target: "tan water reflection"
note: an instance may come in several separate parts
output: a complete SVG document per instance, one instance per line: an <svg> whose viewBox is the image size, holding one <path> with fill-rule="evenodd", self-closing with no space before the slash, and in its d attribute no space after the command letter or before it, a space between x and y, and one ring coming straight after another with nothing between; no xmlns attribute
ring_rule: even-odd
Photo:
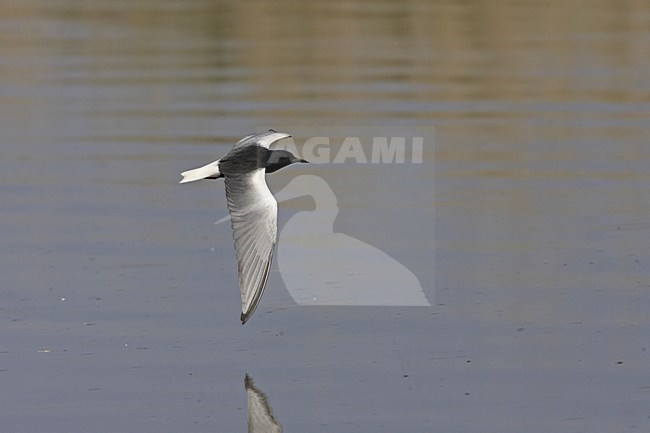
<svg viewBox="0 0 650 433"><path fill-rule="evenodd" d="M588 7L582 2L400 2L396 1L312 3L285 1L270 4L258 1L220 4L204 1L185 2L183 6L156 2L85 2L81 9L76 2L26 2L8 1L0 6L3 19L4 77L17 84L52 83L104 86L133 85L152 87L171 85L147 94L152 110L181 99L195 104L180 111L186 116L227 114L210 106L209 102L232 102L235 108L251 99L259 105L246 108L248 114L284 119L288 115L313 120L315 115L342 119L375 117L377 113L428 122L450 119L503 118L504 111L510 119L562 120L568 107L556 105L571 101L578 112L607 108L587 105L600 102L647 102L647 4L642 1L599 1L597 7ZM201 98L172 94L176 84L196 85L205 83L241 83L238 93L209 92ZM607 113L641 120L642 113ZM511 104L543 101L547 105L525 107ZM93 102L98 109L107 108L100 97Z"/></svg>

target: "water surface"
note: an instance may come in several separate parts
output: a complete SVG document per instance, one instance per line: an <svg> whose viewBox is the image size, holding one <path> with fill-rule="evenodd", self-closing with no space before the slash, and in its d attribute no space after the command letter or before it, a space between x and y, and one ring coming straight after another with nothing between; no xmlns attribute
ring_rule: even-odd
<svg viewBox="0 0 650 433"><path fill-rule="evenodd" d="M86 1L9 0L0 5L0 231L4 243L0 256L0 426L3 431L191 432L246 431L246 372L262 386L284 431L335 432L499 432L546 431L577 432L648 431L649 421L649 219L650 9L644 1L513 2L341 1L330 2ZM430 203L405 202L404 188L423 190L417 176L394 174L395 183L377 174L378 166L316 165L278 171L269 182L277 190L299 174L314 173L345 189L335 229L390 250L419 276L433 307L306 307L293 304L275 267L259 310L246 326L240 326L236 268L229 227L212 223L227 213L223 190L211 183L178 186L179 172L219 158L240 136L265 128L287 129L299 125L327 131L329 125L435 128L435 145L424 150L433 194ZM405 221L424 214L435 229L435 255ZM379 198L401 212L373 214L363 197ZM309 201L286 203L281 223ZM367 179L383 179L380 189Z"/></svg>

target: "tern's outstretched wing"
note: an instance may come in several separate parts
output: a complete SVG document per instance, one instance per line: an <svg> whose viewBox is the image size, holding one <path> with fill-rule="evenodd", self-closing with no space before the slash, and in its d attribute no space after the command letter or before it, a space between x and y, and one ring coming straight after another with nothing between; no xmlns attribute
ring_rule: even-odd
<svg viewBox="0 0 650 433"><path fill-rule="evenodd" d="M247 136L243 138L239 141L233 146L232 150L238 149L246 146L257 145L261 146L265 148L269 149L270 145L274 143L279 140L286 138L291 137L291 135L287 133L281 132L277 132L273 130L269 130L269 131L261 133L252 134Z"/></svg>
<svg viewBox="0 0 650 433"><path fill-rule="evenodd" d="M227 202L230 214L238 266L239 279L242 301L242 309L241 320L243 325L251 317L260 302L268 277L277 236L277 203L265 182L265 170L261 168L249 173L237 176L226 177L225 182Z"/></svg>

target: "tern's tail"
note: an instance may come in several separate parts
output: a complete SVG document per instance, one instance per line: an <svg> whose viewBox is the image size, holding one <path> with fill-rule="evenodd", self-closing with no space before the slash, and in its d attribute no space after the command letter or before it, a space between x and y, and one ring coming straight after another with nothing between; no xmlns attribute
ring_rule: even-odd
<svg viewBox="0 0 650 433"><path fill-rule="evenodd" d="M219 165L220 159L202 167L186 171L182 173L183 178L179 183L184 183L196 181L204 179L216 179L223 176L222 175L219 170Z"/></svg>

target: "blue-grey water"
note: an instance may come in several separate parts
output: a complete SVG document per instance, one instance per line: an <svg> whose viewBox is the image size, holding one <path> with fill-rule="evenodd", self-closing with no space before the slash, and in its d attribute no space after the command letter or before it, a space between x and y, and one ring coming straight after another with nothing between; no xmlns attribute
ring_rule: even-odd
<svg viewBox="0 0 650 433"><path fill-rule="evenodd" d="M234 432L247 430L246 373L253 377L286 432L648 432L650 417L650 5L642 0L575 2L390 1L278 2L5 0L0 9L0 432ZM435 132L425 146L422 165L320 164L288 168L268 177L276 191L299 174L325 177L339 194L338 230L387 251L417 275L432 307L299 306L292 302L275 264L260 308L245 327L238 322L240 303L230 227L213 223L228 213L221 183L178 184L180 172L219 158L243 135L268 128L317 131L324 136L341 124L349 128L427 129ZM281 223L313 202L301 199L281 205Z"/></svg>

